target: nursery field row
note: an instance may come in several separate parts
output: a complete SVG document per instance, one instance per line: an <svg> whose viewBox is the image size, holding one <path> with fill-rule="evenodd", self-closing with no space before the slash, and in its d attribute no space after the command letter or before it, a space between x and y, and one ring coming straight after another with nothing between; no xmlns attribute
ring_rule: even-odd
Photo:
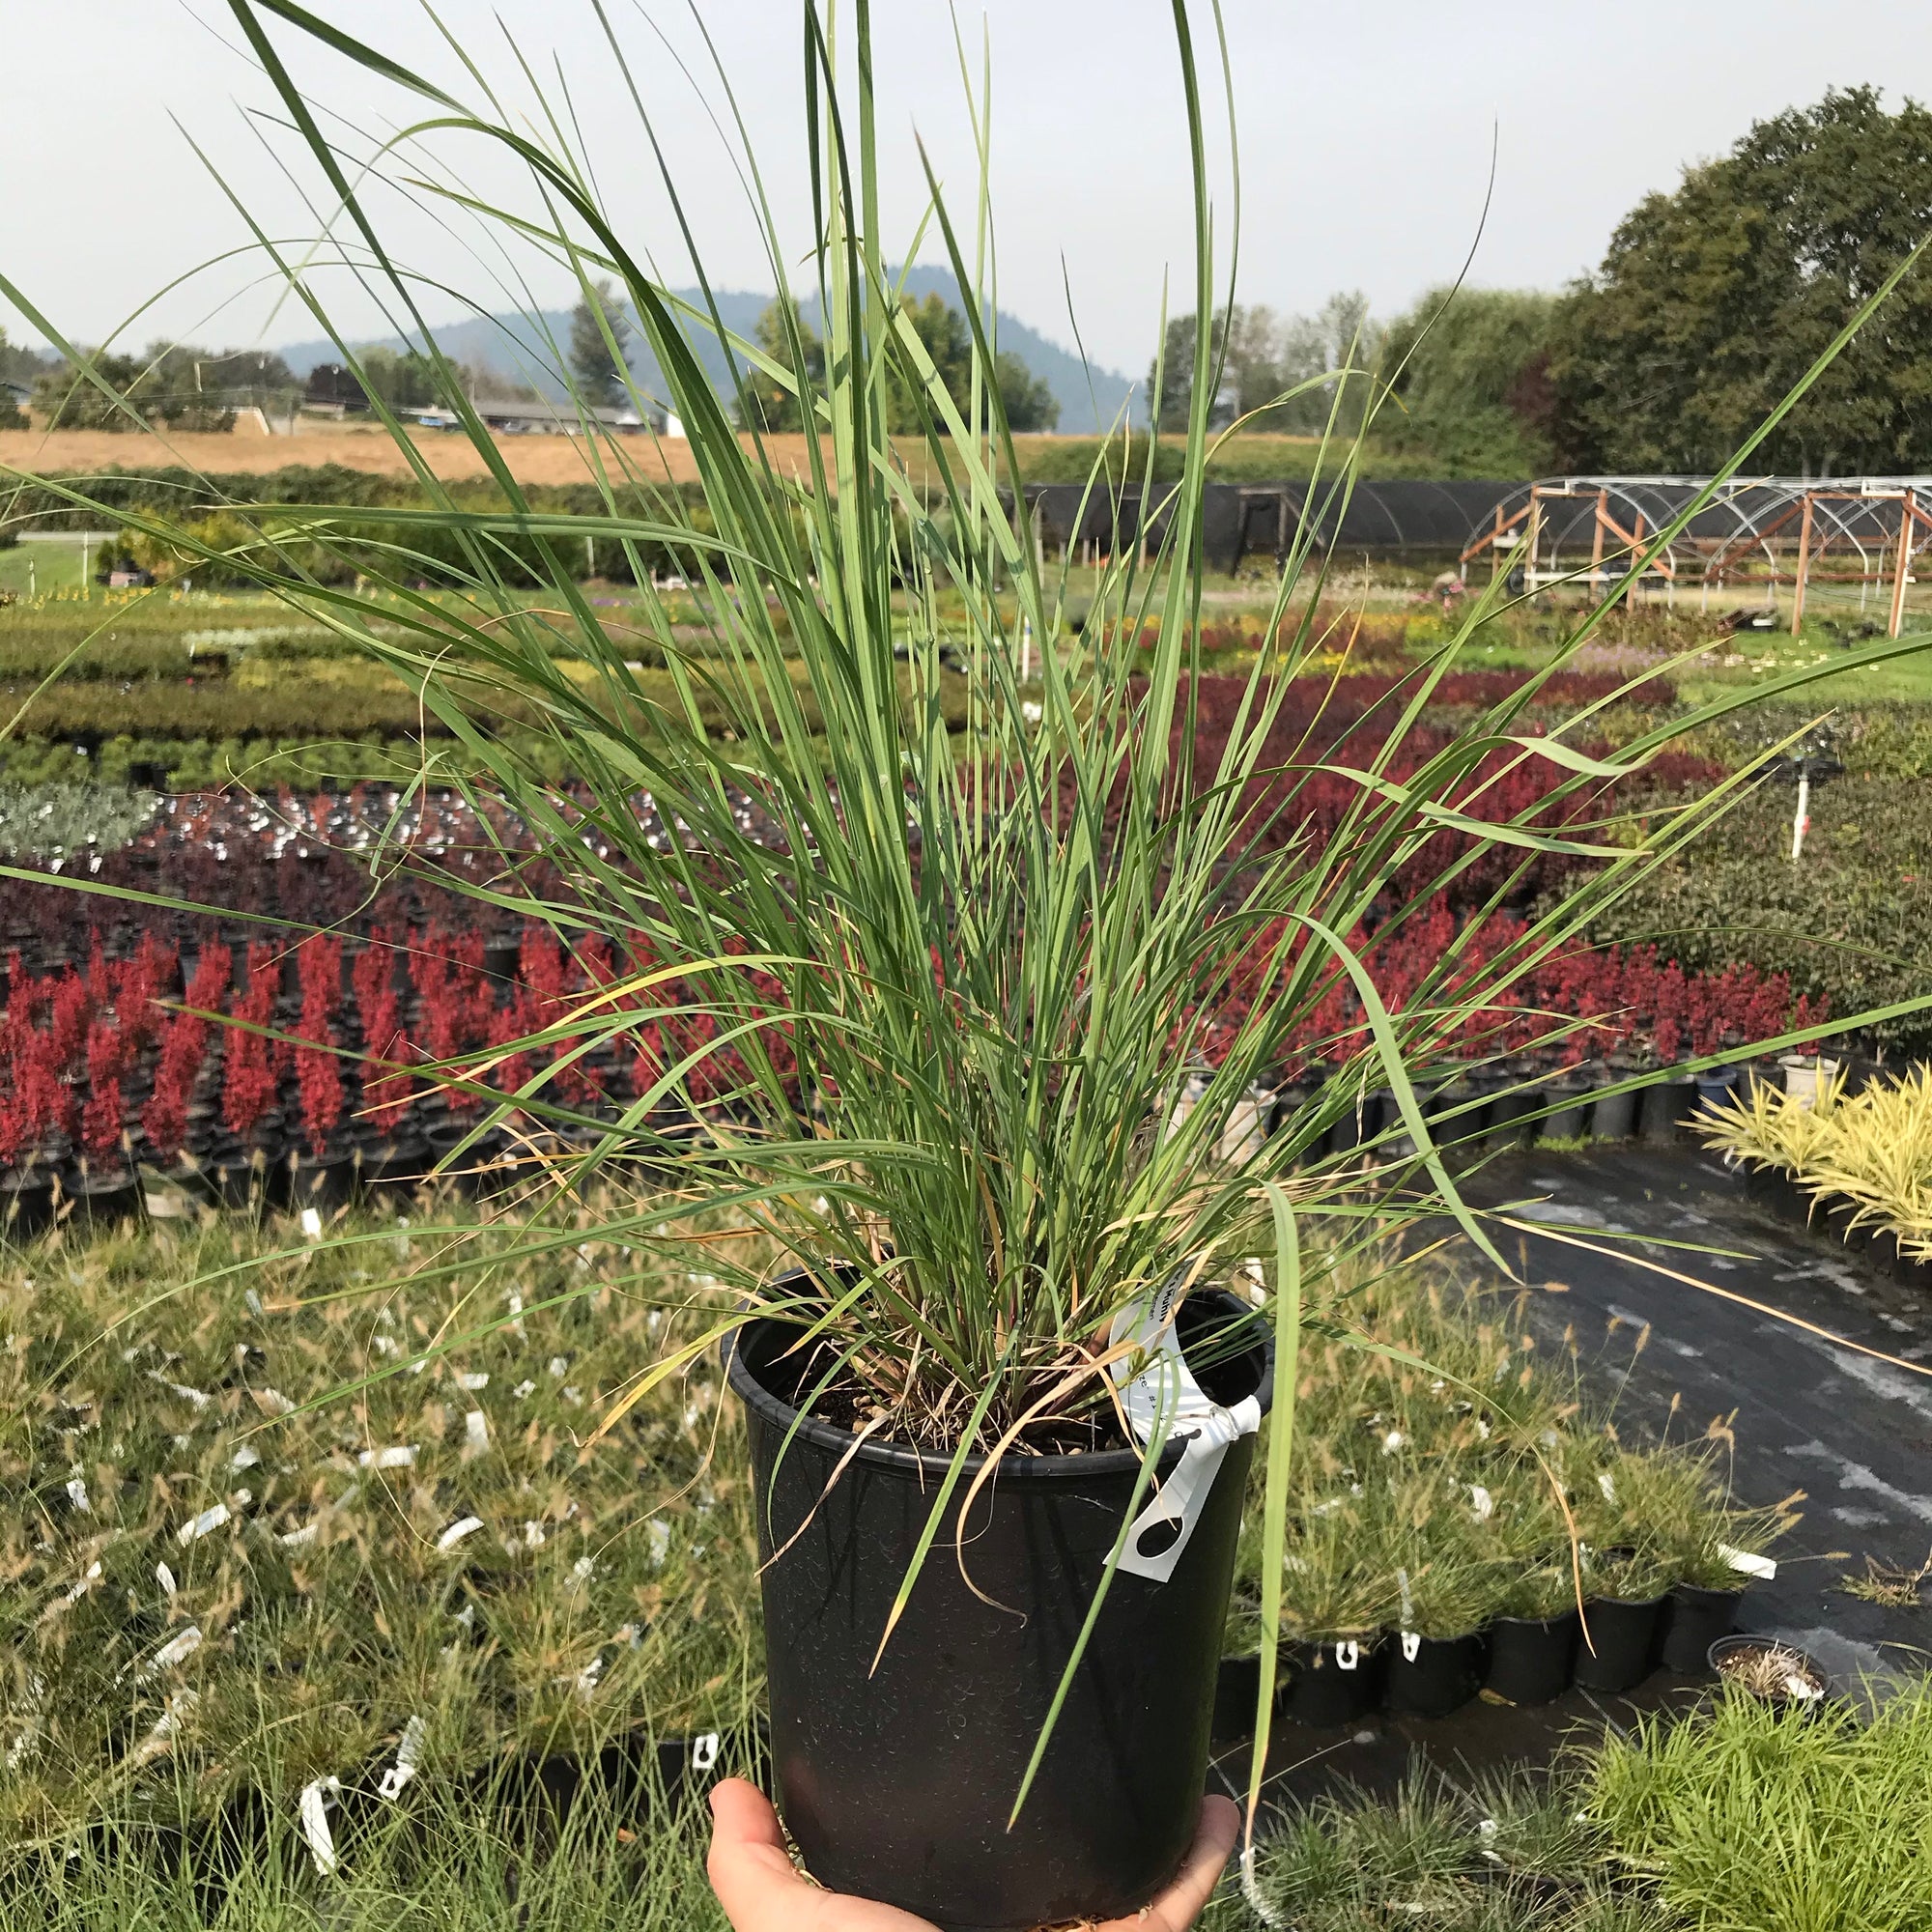
<svg viewBox="0 0 1932 1932"><path fill-rule="evenodd" d="M1799 1211L1891 1264L1908 1279L1932 1286L1932 1069L1919 1065L1898 1082L1872 1080L1848 1093L1845 1070L1833 1065L1810 1093L1793 1096L1772 1084L1756 1082L1701 1126L1705 1137Z"/></svg>
<svg viewBox="0 0 1932 1932"><path fill-rule="evenodd" d="M10 1213L43 1219L59 1189L105 1188L120 1212L129 1161L198 1175L216 1194L244 1198L266 1171L293 1167L304 1199L334 1207L346 1196L356 1161L416 1175L469 1140L490 1104L541 1119L561 1108L578 1132L641 1104L658 1131L777 1084L801 1119L810 1111L816 1078L767 974L660 981L614 996L608 1035L586 1053L566 1024L584 1002L651 967L641 940L620 958L601 940L570 953L543 928L372 927L365 937L317 933L293 946L196 935L191 955L149 930L111 954L97 939L85 957L36 975L15 952L0 1017L0 1168L10 1175ZM1786 986L1746 968L1690 978L1651 953L1570 952L1544 963L1511 997L1490 1003L1437 1043L1446 1059L1424 1080L1428 1106L1446 1141L1533 1129L1533 1116L1547 1110L1579 1130L1596 1087L1630 1078L1646 1061L1664 1065L1732 1048L1743 1055L1803 1016ZM1335 968L1329 988L1290 1033L1272 1087L1249 1110L1295 1126L1296 1109L1368 1062L1368 1021L1351 981ZM1393 938L1356 935L1385 1003L1412 1005L1446 956L1462 948L1463 974L1481 975L1488 959L1521 937L1506 914L1464 935L1445 907ZM1211 1066L1255 1005L1271 994L1262 964L1273 950L1269 934L1213 1006L1186 1017L1177 1049L1192 1041ZM1334 1155L1402 1130L1358 1105L1335 1128ZM1659 1093L1681 1113L1695 1090L1687 1076ZM510 1150L494 1127L469 1151L496 1157ZM753 1030L733 1044L719 1036L749 1015ZM429 847L447 830L418 823L418 841ZM1594 1103L1601 1132L1616 1097ZM474 1066L477 1091L466 1091L462 1069ZM1459 998L1453 979L1430 997Z"/></svg>

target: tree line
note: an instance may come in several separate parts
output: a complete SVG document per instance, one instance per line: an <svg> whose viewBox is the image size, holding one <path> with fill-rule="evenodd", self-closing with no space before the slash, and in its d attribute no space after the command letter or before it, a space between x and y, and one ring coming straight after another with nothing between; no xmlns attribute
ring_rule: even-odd
<svg viewBox="0 0 1932 1932"><path fill-rule="evenodd" d="M1359 295L1337 296L1313 319L1237 305L1211 318L1210 347L1221 377L1208 413L1213 427L1353 435L1375 385L1387 385L1372 430L1373 448L1426 456L1445 474L1510 476L1546 472L1706 472L1719 466L1793 389L1853 314L1932 232L1932 113L1910 99L1889 114L1877 90L1859 86L1756 124L1724 156L1688 168L1675 190L1646 195L1616 228L1601 266L1561 292L1433 289L1406 313L1382 324ZM1932 466L1932 263L1916 263L1882 310L1780 421L1750 460L1753 470L1809 474L1918 473ZM1188 421L1197 318L1175 319L1147 378L1166 429Z"/></svg>

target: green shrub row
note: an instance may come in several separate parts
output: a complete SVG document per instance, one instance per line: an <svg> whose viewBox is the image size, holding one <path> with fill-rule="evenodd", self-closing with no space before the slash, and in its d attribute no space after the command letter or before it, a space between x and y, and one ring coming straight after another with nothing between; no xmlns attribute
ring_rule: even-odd
<svg viewBox="0 0 1932 1932"><path fill-rule="evenodd" d="M1840 1016L1918 997L1932 987L1932 780L1849 777L1811 788L1809 825L1800 861L1791 858L1795 788L1766 781L1685 853L1627 895L1596 931L1602 941L1655 942L1688 970L1715 970L1739 959L1789 976L1793 992L1823 1000ZM1874 1027L1876 1044L1918 1052L1932 1044L1932 1016L1923 1013Z"/></svg>

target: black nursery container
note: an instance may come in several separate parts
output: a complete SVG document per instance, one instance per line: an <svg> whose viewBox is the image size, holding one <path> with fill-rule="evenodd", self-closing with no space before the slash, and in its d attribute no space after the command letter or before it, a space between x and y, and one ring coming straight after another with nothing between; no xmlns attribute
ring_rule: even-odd
<svg viewBox="0 0 1932 1932"><path fill-rule="evenodd" d="M1499 1617L1490 1626L1490 1657L1486 1687L1513 1705L1531 1706L1548 1703L1568 1689L1579 1637L1579 1618L1574 1609L1559 1617L1548 1619Z"/></svg>
<svg viewBox="0 0 1932 1932"><path fill-rule="evenodd" d="M1450 1638L1432 1638L1402 1632L1390 1648L1386 1669L1386 1701L1390 1711L1428 1718L1445 1717L1470 1701L1482 1688L1487 1664L1487 1637L1482 1632Z"/></svg>
<svg viewBox="0 0 1932 1932"><path fill-rule="evenodd" d="M1204 1790L1220 1647L1253 1437L1230 1446L1170 1580L1115 1574L1028 1800L1009 1831L1008 1818L1131 1499L1141 1457L1127 1449L1057 1457L1008 1457L974 1507L963 1554L977 1591L962 1578L951 1523L929 1551L904 1615L880 1653L880 1640L949 1459L853 1436L792 1406L810 1368L787 1325L758 1319L724 1346L728 1380L747 1409L761 1557L774 1770L782 1817L812 1877L831 1889L884 1901L958 1932L1013 1932L1044 1922L1133 1914L1174 1877L1193 1838ZM1195 1372L1217 1402L1270 1394L1271 1356L1255 1312L1230 1294L1193 1294L1178 1321L1184 1348L1209 1323L1254 1322L1256 1336L1239 1353Z"/></svg>
<svg viewBox="0 0 1932 1932"><path fill-rule="evenodd" d="M1623 1093L1600 1093L1593 1104L1590 1116L1590 1132L1594 1138L1619 1140L1631 1138L1634 1131L1640 1094L1636 1090ZM1612 1068L1610 1078L1614 1083L1627 1076L1623 1070Z"/></svg>
<svg viewBox="0 0 1932 1932"><path fill-rule="evenodd" d="M1577 1684L1607 1693L1620 1693L1644 1681L1654 1666L1663 1596L1643 1600L1597 1598L1585 1605L1588 1640L1577 1642L1574 1677Z"/></svg>
<svg viewBox="0 0 1932 1932"><path fill-rule="evenodd" d="M1386 1652L1378 1638L1292 1644L1284 1647L1284 1662L1288 1668L1288 1682L1281 1702L1282 1714L1292 1720L1320 1729L1356 1723L1380 1706L1385 1677Z"/></svg>
<svg viewBox="0 0 1932 1932"><path fill-rule="evenodd" d="M1659 1080L1642 1091L1639 1120L1640 1136L1647 1142L1673 1143L1682 1138L1688 1122L1697 1104L1698 1087L1694 1077L1679 1075Z"/></svg>
<svg viewBox="0 0 1932 1932"><path fill-rule="evenodd" d="M1680 1583L1669 1593L1662 1610L1662 1636L1658 1657L1664 1668L1688 1675L1702 1675L1708 1670L1708 1652L1714 1643L1732 1633L1743 1590L1713 1589Z"/></svg>
<svg viewBox="0 0 1932 1932"><path fill-rule="evenodd" d="M49 1170L39 1168L10 1171L0 1178L0 1237L16 1242L25 1240L44 1231L53 1221L57 1201L55 1178Z"/></svg>
<svg viewBox="0 0 1932 1932"><path fill-rule="evenodd" d="M73 1204L73 1219L94 1228L107 1229L128 1221L138 1221L144 1217L144 1189L132 1170L125 1167L90 1170L85 1163L67 1187Z"/></svg>
<svg viewBox="0 0 1932 1932"><path fill-rule="evenodd" d="M1562 1081L1549 1090L1548 1103L1555 1109L1537 1126L1540 1138L1547 1141L1570 1140L1582 1136L1589 1130L1593 1097L1593 1084L1586 1078L1573 1078Z"/></svg>

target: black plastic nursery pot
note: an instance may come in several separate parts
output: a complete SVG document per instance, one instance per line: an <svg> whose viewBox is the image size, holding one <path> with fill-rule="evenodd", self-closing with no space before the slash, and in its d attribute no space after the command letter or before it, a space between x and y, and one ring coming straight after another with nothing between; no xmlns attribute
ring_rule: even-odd
<svg viewBox="0 0 1932 1932"><path fill-rule="evenodd" d="M1802 1223L1808 1220L1811 1199L1799 1186L1790 1170L1781 1167L1753 1165L1747 1168L1744 1181L1746 1196L1783 1219Z"/></svg>
<svg viewBox="0 0 1932 1932"><path fill-rule="evenodd" d="M1285 1644L1282 1662L1288 1679L1280 1703L1282 1715L1293 1721L1322 1729L1356 1723L1381 1705L1387 1666L1386 1647L1378 1637Z"/></svg>
<svg viewBox="0 0 1932 1932"><path fill-rule="evenodd" d="M1578 1614L1575 1609L1550 1619L1497 1617L1490 1627L1490 1653L1486 1688L1513 1705L1533 1706L1550 1702L1569 1687L1580 1634Z"/></svg>
<svg viewBox="0 0 1932 1932"><path fill-rule="evenodd" d="M1590 1112L1590 1132L1594 1138L1619 1140L1631 1138L1635 1130L1639 1094L1636 1090L1623 1093L1599 1093ZM1612 1069L1612 1080L1623 1078L1622 1072Z"/></svg>
<svg viewBox="0 0 1932 1932"><path fill-rule="evenodd" d="M774 1774L781 1811L810 1873L827 1888L887 1902L957 1932L1015 1932L1045 1922L1133 1914L1173 1878L1193 1837L1204 1791L1221 1642L1253 1436L1229 1447L1169 1580L1115 1573L1026 1804L1009 1831L1009 1817L1133 1495L1140 1453L1126 1448L1058 1457L1007 1457L973 1507L962 1553L954 1549L955 1512L928 1553L900 1622L880 1650L892 1605L907 1574L950 1459L853 1435L794 1408L811 1367L790 1325L758 1318L725 1344L726 1374L747 1413L762 1567ZM1230 1294L1194 1293L1176 1321L1183 1348L1234 1321L1254 1324L1254 1339L1239 1352L1195 1372L1221 1404L1270 1394L1271 1355L1256 1312ZM1159 1467L1164 1476L1180 1459L1171 1442Z"/></svg>
<svg viewBox="0 0 1932 1932"><path fill-rule="evenodd" d="M1593 1090L1590 1082L1585 1079L1571 1079L1559 1083L1549 1091L1548 1101L1555 1109L1537 1126L1540 1138L1547 1141L1564 1141L1580 1137L1589 1131Z"/></svg>
<svg viewBox="0 0 1932 1932"><path fill-rule="evenodd" d="M144 1191L132 1170L124 1167L91 1171L84 1167L68 1184L75 1220L96 1228L109 1228L128 1220L139 1220L145 1213Z"/></svg>
<svg viewBox="0 0 1932 1932"><path fill-rule="evenodd" d="M1823 1665L1809 1654L1782 1640L1758 1634L1744 1634L1722 1636L1707 1647L1706 1669L1731 1690L1783 1710L1797 1709L1813 1714L1823 1711L1830 1694L1830 1678ZM1790 1688L1760 1688L1739 1680L1726 1665L1728 1660L1746 1660L1767 1653L1790 1668L1786 1680Z"/></svg>
<svg viewBox="0 0 1932 1932"><path fill-rule="evenodd" d="M1388 1651L1386 1669L1386 1699L1389 1710L1426 1718L1446 1717L1470 1701L1482 1687L1488 1662L1487 1634L1476 1632L1450 1638L1434 1638L1401 1632Z"/></svg>
<svg viewBox="0 0 1932 1932"><path fill-rule="evenodd" d="M1640 1137L1646 1141L1667 1143L1678 1140L1697 1104L1698 1087L1696 1080L1690 1076L1678 1075L1661 1079L1642 1090L1639 1122Z"/></svg>
<svg viewBox="0 0 1932 1932"><path fill-rule="evenodd" d="M1255 1731L1261 1686L1261 1657L1257 1654L1224 1657L1218 1665L1210 1736L1212 1745L1219 1746L1252 1738Z"/></svg>
<svg viewBox="0 0 1932 1932"><path fill-rule="evenodd" d="M1665 1599L1661 1595L1647 1600L1594 1598L1585 1605L1587 1641L1579 1640L1575 1656L1574 1681L1580 1686L1614 1694L1633 1689L1650 1675L1655 1663L1660 1620Z"/></svg>
<svg viewBox="0 0 1932 1932"><path fill-rule="evenodd" d="M420 1187L431 1164L428 1149L421 1138L410 1134L361 1149L356 1171L357 1185L363 1190L412 1193Z"/></svg>
<svg viewBox="0 0 1932 1932"><path fill-rule="evenodd" d="M54 1219L57 1198L54 1176L43 1168L9 1171L0 1180L0 1237L15 1241L26 1240L44 1231Z"/></svg>
<svg viewBox="0 0 1932 1932"><path fill-rule="evenodd" d="M242 1211L258 1211L266 1206L279 1206L286 1200L287 1171L284 1162L270 1160L265 1151L255 1150L236 1153L215 1160L206 1170L215 1200L220 1207Z"/></svg>
<svg viewBox="0 0 1932 1932"><path fill-rule="evenodd" d="M349 1204L355 1192L355 1167L353 1154L345 1151L317 1158L304 1152L288 1160L287 1201L293 1210L312 1208L321 1213L330 1214Z"/></svg>
<svg viewBox="0 0 1932 1932"><path fill-rule="evenodd" d="M1743 1589L1713 1589L1680 1583L1667 1595L1662 1617L1662 1632L1658 1660L1664 1668L1687 1675L1704 1674L1708 1667L1708 1654L1713 1644L1732 1633Z"/></svg>

